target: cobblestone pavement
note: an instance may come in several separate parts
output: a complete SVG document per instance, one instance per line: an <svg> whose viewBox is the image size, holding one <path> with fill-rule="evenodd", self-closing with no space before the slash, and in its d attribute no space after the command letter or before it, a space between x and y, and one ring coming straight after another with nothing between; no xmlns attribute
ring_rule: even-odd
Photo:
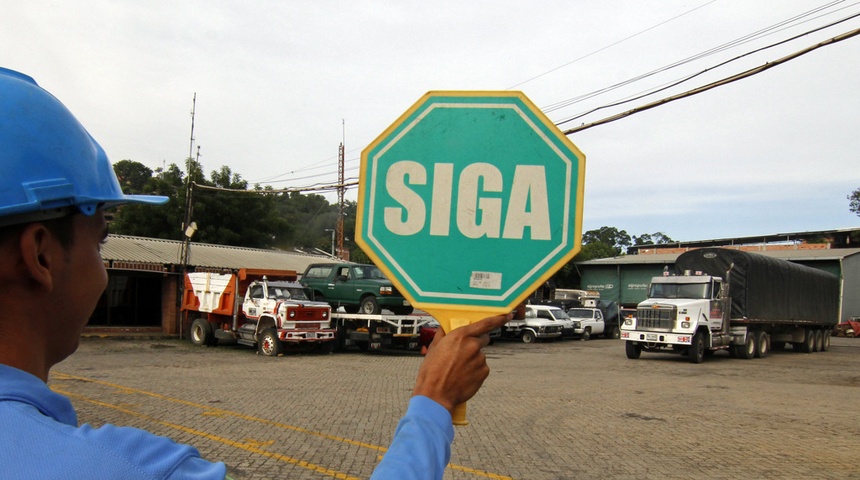
<svg viewBox="0 0 860 480"><path fill-rule="evenodd" d="M469 427L459 427L445 479L724 479L747 478L833 479L860 478L860 425L857 414L860 385L860 339L834 338L830 351L819 353L774 352L766 359L740 360L721 353L696 366L679 356L646 354L636 361L626 359L622 341L603 339L530 344L502 340L486 350L493 373L468 407ZM240 479L280 479L369 478L404 411L422 357L407 353L292 354L278 358L261 357L248 347L197 348L186 341L84 339L77 353L53 369L50 386L72 398L82 423L130 425L197 446L205 458L227 462L231 475Z"/></svg>

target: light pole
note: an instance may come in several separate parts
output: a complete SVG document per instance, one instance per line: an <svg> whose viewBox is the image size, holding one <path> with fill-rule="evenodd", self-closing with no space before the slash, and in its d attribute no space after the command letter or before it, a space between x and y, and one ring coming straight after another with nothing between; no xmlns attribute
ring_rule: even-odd
<svg viewBox="0 0 860 480"><path fill-rule="evenodd" d="M336 230L334 229L325 229L326 232L331 232L331 245L332 243L331 250L331 255L334 259L335 255L335 238Z"/></svg>

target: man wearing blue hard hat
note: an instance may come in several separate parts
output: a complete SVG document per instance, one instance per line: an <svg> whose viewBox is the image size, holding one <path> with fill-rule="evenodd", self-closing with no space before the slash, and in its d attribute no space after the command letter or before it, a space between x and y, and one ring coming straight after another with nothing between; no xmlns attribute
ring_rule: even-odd
<svg viewBox="0 0 860 480"><path fill-rule="evenodd" d="M50 390L46 384L51 368L75 351L82 331L107 285L107 274L99 251L108 234L103 209L123 203L163 204L167 197L124 195L105 152L65 107L27 75L0 67L0 323L0 469L4 479L225 479L226 465L203 460L196 449L139 429L107 425L97 428L78 424L76 413L69 399ZM508 317L496 316L436 337L420 369L407 413L400 421L392 445L371 478L442 478L454 436L450 412L475 394L490 371L480 349L488 343L487 333L503 324Z"/></svg>

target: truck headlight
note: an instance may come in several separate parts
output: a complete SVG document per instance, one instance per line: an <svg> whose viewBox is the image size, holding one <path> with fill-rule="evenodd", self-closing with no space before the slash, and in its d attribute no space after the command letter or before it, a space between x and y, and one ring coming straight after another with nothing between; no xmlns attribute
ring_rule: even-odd
<svg viewBox="0 0 860 480"><path fill-rule="evenodd" d="M289 318L295 318L296 316L296 311L294 310L289 310L288 314Z"/></svg>
<svg viewBox="0 0 860 480"><path fill-rule="evenodd" d="M391 295L393 290L391 286L381 286L379 290L379 293L385 295Z"/></svg>
<svg viewBox="0 0 860 480"><path fill-rule="evenodd" d="M685 329L689 329L691 325L692 324L688 321L682 321L681 324L681 328Z"/></svg>
<svg viewBox="0 0 860 480"><path fill-rule="evenodd" d="M633 318L631 317L627 317L626 319L625 317L624 324L628 326L634 325L633 324Z"/></svg>

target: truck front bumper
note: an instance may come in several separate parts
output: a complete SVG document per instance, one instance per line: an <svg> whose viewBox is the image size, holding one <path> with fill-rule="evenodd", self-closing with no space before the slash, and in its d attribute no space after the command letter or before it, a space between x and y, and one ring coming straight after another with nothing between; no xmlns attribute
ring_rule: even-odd
<svg viewBox="0 0 860 480"><path fill-rule="evenodd" d="M335 338L335 330L278 330L278 336L281 341L297 343L304 342L322 342L333 341Z"/></svg>
<svg viewBox="0 0 860 480"><path fill-rule="evenodd" d="M688 346L692 344L693 333L652 332L647 331L627 330L621 330L621 340L633 341L647 345L651 344L664 345L681 345Z"/></svg>

